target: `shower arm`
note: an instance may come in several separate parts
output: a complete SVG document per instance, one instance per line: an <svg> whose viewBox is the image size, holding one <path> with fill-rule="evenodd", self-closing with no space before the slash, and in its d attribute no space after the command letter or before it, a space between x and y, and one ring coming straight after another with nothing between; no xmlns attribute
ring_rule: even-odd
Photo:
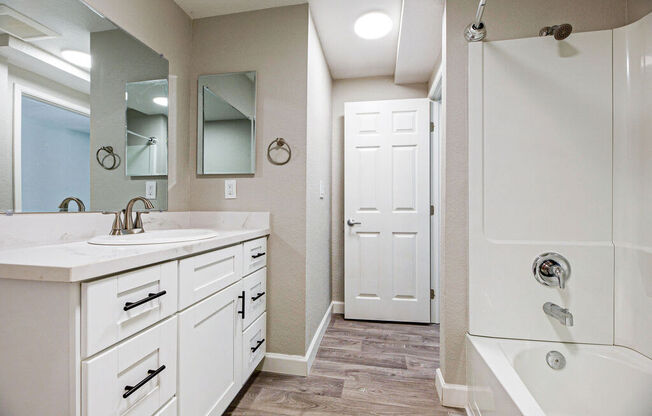
<svg viewBox="0 0 652 416"><path fill-rule="evenodd" d="M486 3L487 0L480 0L478 5L475 21L473 25L477 30L483 26L482 19L483 14Z"/></svg>
<svg viewBox="0 0 652 416"><path fill-rule="evenodd" d="M478 8L476 13L475 20L466 27L464 31L464 36L466 40L470 42L474 42L483 40L486 36L486 28L482 20L483 15L487 0L479 0Z"/></svg>

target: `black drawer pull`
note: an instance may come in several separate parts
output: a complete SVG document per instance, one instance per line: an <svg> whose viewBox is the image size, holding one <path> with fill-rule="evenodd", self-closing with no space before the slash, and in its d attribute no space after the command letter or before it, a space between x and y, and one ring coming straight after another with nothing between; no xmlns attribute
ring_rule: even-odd
<svg viewBox="0 0 652 416"><path fill-rule="evenodd" d="M138 301L134 302L126 302L124 307L124 311L127 311L134 308L139 306L164 295L167 293L166 290L156 293L149 293L147 297Z"/></svg>
<svg viewBox="0 0 652 416"><path fill-rule="evenodd" d="M148 370L148 375L144 379L134 386L127 385L124 389L127 391L121 397L126 398L136 391L163 371L167 366L163 365L156 370Z"/></svg>
<svg viewBox="0 0 652 416"><path fill-rule="evenodd" d="M242 295L240 295L239 294L238 299L242 299L242 311L238 311L237 313L242 315L242 318L244 321L245 317L245 291L242 291Z"/></svg>
<svg viewBox="0 0 652 416"><path fill-rule="evenodd" d="M255 259L259 257L263 256L267 253L263 252L260 252L251 256L254 260Z"/></svg>
<svg viewBox="0 0 652 416"><path fill-rule="evenodd" d="M254 301L258 300L260 298L265 295L265 292L260 292L255 296L251 297L251 300Z"/></svg>
<svg viewBox="0 0 652 416"><path fill-rule="evenodd" d="M265 341L264 337L263 339L258 341L256 346L255 347L251 347L251 352L255 352L256 350L260 348L260 347Z"/></svg>

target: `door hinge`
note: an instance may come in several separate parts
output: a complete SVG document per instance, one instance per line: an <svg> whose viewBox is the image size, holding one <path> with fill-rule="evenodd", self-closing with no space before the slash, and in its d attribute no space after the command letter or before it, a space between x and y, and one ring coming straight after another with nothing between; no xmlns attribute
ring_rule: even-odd
<svg viewBox="0 0 652 416"><path fill-rule="evenodd" d="M435 299L435 293L434 289L430 289L430 298L431 300Z"/></svg>
<svg viewBox="0 0 652 416"><path fill-rule="evenodd" d="M434 122L430 122L430 132L434 132L435 125Z"/></svg>
<svg viewBox="0 0 652 416"><path fill-rule="evenodd" d="M430 215L433 216L435 215L435 209L434 205L430 205Z"/></svg>

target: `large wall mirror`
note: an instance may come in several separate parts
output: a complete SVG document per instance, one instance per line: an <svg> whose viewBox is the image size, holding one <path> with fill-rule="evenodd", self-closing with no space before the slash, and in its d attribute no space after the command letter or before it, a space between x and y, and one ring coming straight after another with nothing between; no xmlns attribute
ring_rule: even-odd
<svg viewBox="0 0 652 416"><path fill-rule="evenodd" d="M156 209L167 209L168 77L168 62L160 55L78 0L0 0L0 100L7 104L0 115L0 211L28 212L91 211L118 210L124 208L128 200L136 196L146 196L146 182L157 181L156 194L149 195Z"/></svg>
<svg viewBox="0 0 652 416"><path fill-rule="evenodd" d="M255 174L255 124L256 102L256 72L241 72L225 74L200 76L198 82L198 147L197 158L198 174Z"/></svg>

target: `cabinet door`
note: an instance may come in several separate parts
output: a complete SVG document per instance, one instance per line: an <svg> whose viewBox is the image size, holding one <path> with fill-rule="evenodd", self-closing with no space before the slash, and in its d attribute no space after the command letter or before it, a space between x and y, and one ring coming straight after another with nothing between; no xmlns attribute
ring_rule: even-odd
<svg viewBox="0 0 652 416"><path fill-rule="evenodd" d="M236 395L242 384L242 321L241 314L243 306L242 297L242 282L238 282L202 301L179 314L179 360L178 364L179 384L178 392L179 414L186 416L213 416L222 414Z"/></svg>

